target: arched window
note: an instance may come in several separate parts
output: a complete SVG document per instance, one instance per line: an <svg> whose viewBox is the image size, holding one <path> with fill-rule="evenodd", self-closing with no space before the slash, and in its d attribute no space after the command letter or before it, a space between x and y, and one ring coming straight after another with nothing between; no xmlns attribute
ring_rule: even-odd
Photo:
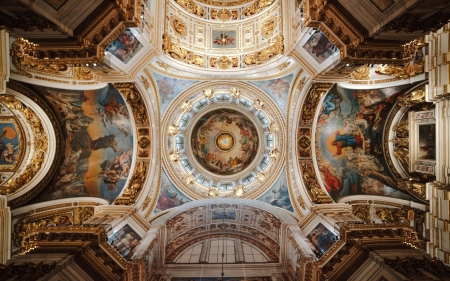
<svg viewBox="0 0 450 281"><path fill-rule="evenodd" d="M235 244L234 239L224 239L223 242L221 238L217 239L211 239L210 242L209 256L208 263L222 263L222 244L224 248L224 254L225 254L223 262L226 263L234 263L236 262L235 249Z"/></svg>
<svg viewBox="0 0 450 281"><path fill-rule="evenodd" d="M203 245L203 242L201 242L187 248L183 253L179 255L175 261L175 263L199 263L200 256Z"/></svg>
<svg viewBox="0 0 450 281"><path fill-rule="evenodd" d="M200 242L189 247L184 251L175 259L175 263L203 263L218 264L222 263L222 246L223 244L224 263L261 263L268 262L268 259L264 253L257 247L249 243L243 242L239 239L227 238L224 239L220 238L214 238Z"/></svg>
<svg viewBox="0 0 450 281"><path fill-rule="evenodd" d="M268 260L265 255L264 255L260 249L250 244L244 243L243 241L242 245L245 263L251 263L256 262L254 263L263 262L267 262Z"/></svg>

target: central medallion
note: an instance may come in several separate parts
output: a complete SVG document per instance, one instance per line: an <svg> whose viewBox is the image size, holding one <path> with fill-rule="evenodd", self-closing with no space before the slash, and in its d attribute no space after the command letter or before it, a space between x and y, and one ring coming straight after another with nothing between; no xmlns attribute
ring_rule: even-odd
<svg viewBox="0 0 450 281"><path fill-rule="evenodd" d="M235 145L235 139L233 135L229 132L221 132L216 136L215 143L216 147L220 150L224 152L227 152L233 149Z"/></svg>
<svg viewBox="0 0 450 281"><path fill-rule="evenodd" d="M191 135L191 145L192 151L198 163L208 171L218 175L234 175L246 169L252 162L257 154L259 142L257 130L252 121L243 113L233 109L223 108L211 111L202 116L194 125Z"/></svg>

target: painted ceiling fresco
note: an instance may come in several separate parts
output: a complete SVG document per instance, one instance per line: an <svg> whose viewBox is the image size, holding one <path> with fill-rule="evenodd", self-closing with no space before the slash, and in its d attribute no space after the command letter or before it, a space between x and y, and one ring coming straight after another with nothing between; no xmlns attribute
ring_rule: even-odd
<svg viewBox="0 0 450 281"><path fill-rule="evenodd" d="M263 81L255 81L251 83L255 85L260 88L270 96L278 105L285 116L287 112L287 107L289 92L290 87L294 74L290 74L283 77L275 79Z"/></svg>
<svg viewBox="0 0 450 281"><path fill-rule="evenodd" d="M170 103L177 95L190 86L197 82L195 81L187 80L183 80L166 77L153 72L152 74L156 81L157 86L161 104L161 113L162 115Z"/></svg>
<svg viewBox="0 0 450 281"><path fill-rule="evenodd" d="M320 64L323 62L335 52L337 51L337 47L319 30L316 30L306 42L303 47L311 56L316 61Z"/></svg>
<svg viewBox="0 0 450 281"><path fill-rule="evenodd" d="M229 175L239 173L249 166L257 154L258 144L258 134L254 124L243 114L237 111L230 109L219 109L207 113L199 119L192 130L191 139L191 146L194 154L197 160L203 168L213 173L221 175Z"/></svg>
<svg viewBox="0 0 450 281"><path fill-rule="evenodd" d="M22 159L25 141L23 138L23 134L20 126L16 118L12 116L5 117L0 113L0 172L7 172L15 169Z"/></svg>
<svg viewBox="0 0 450 281"><path fill-rule="evenodd" d="M133 139L133 132L129 112L122 96L110 83L107 87L96 90L65 90L36 86L34 87L46 100L54 111L64 134L65 148L64 160L51 182L38 197L34 199L35 203L44 201L64 198L89 196L104 198L111 203L121 192L129 174L132 163Z"/></svg>
<svg viewBox="0 0 450 281"><path fill-rule="evenodd" d="M161 177L161 186L157 204L155 209L153 213L156 214L163 211L176 207L180 206L192 200L184 195L180 190L173 185L163 169Z"/></svg>
<svg viewBox="0 0 450 281"><path fill-rule="evenodd" d="M138 40L132 33L129 29L125 29L106 49L108 51L116 57L125 64L129 62L139 51L143 46Z"/></svg>
<svg viewBox="0 0 450 281"><path fill-rule="evenodd" d="M286 171L284 168L282 172L278 179L270 189L257 199L257 200L265 202L272 205L286 210L294 213L294 210L290 199L287 181L287 176Z"/></svg>
<svg viewBox="0 0 450 281"><path fill-rule="evenodd" d="M326 189L334 200L351 195L365 194L370 195L381 195L409 200L415 199L395 189L396 182L390 171L386 162L382 145L383 131L387 116L395 103L397 97L406 92L410 85L387 88L367 90L355 90L345 89L335 85L324 98L321 109L321 113L318 117L316 131L316 155L321 177Z"/></svg>

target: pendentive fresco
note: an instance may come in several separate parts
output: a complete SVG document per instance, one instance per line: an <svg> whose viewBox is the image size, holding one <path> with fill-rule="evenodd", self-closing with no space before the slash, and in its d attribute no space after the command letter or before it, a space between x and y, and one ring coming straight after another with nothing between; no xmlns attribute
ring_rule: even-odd
<svg viewBox="0 0 450 281"><path fill-rule="evenodd" d="M54 110L64 135L65 149L64 160L59 167L56 174L48 186L34 199L34 203L65 198L90 196L103 198L111 202L120 194L129 175L132 162L133 140L133 132L131 124L130 114L121 95L111 84L104 88L96 90L66 90L36 86L34 88L41 94Z"/></svg>

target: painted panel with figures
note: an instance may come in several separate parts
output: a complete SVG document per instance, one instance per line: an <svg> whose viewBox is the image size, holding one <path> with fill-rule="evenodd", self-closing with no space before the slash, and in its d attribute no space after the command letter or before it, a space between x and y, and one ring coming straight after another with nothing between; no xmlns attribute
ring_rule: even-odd
<svg viewBox="0 0 450 281"><path fill-rule="evenodd" d="M37 86L35 88L45 99L53 109L64 133L65 149L65 157L52 181L34 201L38 202L74 197L83 197L87 196L100 197L112 202L121 192L129 175L132 163L133 139L133 133L129 111L121 94L111 84L104 88L96 90L67 90Z"/></svg>

